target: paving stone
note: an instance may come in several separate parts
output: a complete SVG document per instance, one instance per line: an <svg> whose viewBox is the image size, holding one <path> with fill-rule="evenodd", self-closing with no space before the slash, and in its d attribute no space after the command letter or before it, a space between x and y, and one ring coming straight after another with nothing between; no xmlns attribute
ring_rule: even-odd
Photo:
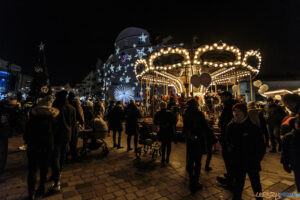
<svg viewBox="0 0 300 200"><path fill-rule="evenodd" d="M129 200L133 200L137 198L137 196L133 193L129 193L125 195L126 199Z"/></svg>
<svg viewBox="0 0 300 200"><path fill-rule="evenodd" d="M77 195L77 192L73 191L65 191L67 192L63 192L63 198L65 199L73 197Z"/></svg>
<svg viewBox="0 0 300 200"><path fill-rule="evenodd" d="M106 194L102 196L103 200L106 200L115 199L115 197L111 192L110 194Z"/></svg>

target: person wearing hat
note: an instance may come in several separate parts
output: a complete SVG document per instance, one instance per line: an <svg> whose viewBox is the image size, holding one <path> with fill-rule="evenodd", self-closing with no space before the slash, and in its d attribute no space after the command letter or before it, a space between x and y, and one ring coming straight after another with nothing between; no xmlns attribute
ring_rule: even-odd
<svg viewBox="0 0 300 200"><path fill-rule="evenodd" d="M173 138L175 134L174 126L176 125L177 121L176 117L171 111L167 110L167 103L163 101L160 104L160 111L157 112L154 117L154 122L159 128L158 135L159 139L162 143L162 156L161 163L163 167L167 163L169 163L169 159L171 151L171 143ZM167 149L167 154L166 152Z"/></svg>
<svg viewBox="0 0 300 200"><path fill-rule="evenodd" d="M226 129L224 142L226 143L227 151L231 158L229 169L229 173L233 179L233 200L240 200L241 198L246 176L248 174L254 194L262 192L262 189L260 181L259 172L261 168L260 164L266 151L263 137L260 133L259 128L252 124L250 118L248 117L246 104L242 103L237 103L232 107L233 117L232 121L228 124ZM260 199L259 196L255 198Z"/></svg>
<svg viewBox="0 0 300 200"><path fill-rule="evenodd" d="M27 179L28 187L29 199L34 199L34 196L39 196L44 194L45 190L45 184L47 176L48 166L51 154L54 148L54 137L56 126L56 120L59 113L58 109L52 107L53 99L51 96L46 96L38 102L37 106L32 109L31 116L27 124L26 130L24 136L25 143L27 144L28 168L28 181ZM38 190L35 193L36 175L39 168L40 170L40 182Z"/></svg>
<svg viewBox="0 0 300 200"><path fill-rule="evenodd" d="M220 143L222 147L222 156L225 164L226 172L223 177L219 176L218 175L217 180L220 184L230 186L232 178L228 176L229 166L231 158L230 157L227 151L226 143L224 141L225 135L225 131L226 127L233 117L232 110L232 106L238 102L232 98L232 94L227 91L225 91L220 94L222 105L223 103L223 109L221 114L219 118L219 122L218 126L219 126L221 132L220 139Z"/></svg>
<svg viewBox="0 0 300 200"><path fill-rule="evenodd" d="M63 90L55 94L56 98L52 106L59 109L60 113L57 118L57 127L56 132L54 136L54 149L53 153L52 174L52 178L54 182L50 189L51 192L58 192L61 190L60 186L61 170L62 172L64 162L66 157L67 147L71 139L73 128L76 124L76 112L75 108L68 103L67 98L67 91Z"/></svg>
<svg viewBox="0 0 300 200"><path fill-rule="evenodd" d="M201 162L202 156L206 151L208 134L210 130L208 127L206 120L203 113L199 110L198 106L198 102L194 99L190 99L187 103L187 108L184 114L183 119L183 132L186 137L187 161L187 169L189 176L189 186L192 193L194 193L198 190L202 189L202 185L199 182L201 166Z"/></svg>

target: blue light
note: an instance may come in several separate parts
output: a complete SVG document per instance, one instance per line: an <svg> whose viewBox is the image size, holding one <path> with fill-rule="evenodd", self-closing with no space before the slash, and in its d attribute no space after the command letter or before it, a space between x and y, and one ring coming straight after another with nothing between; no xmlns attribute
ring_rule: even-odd
<svg viewBox="0 0 300 200"><path fill-rule="evenodd" d="M0 76L9 76L11 74L8 72L4 71L0 71Z"/></svg>

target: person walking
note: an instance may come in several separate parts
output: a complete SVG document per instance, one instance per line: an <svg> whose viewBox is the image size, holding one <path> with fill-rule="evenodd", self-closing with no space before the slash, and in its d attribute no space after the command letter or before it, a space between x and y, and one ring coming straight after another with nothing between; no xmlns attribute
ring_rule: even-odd
<svg viewBox="0 0 300 200"><path fill-rule="evenodd" d="M138 119L142 117L141 113L134 101L135 100L131 99L129 104L128 105L125 109L126 130L127 138L127 151L131 151L132 149L130 144L131 142L131 137L134 136L134 143L135 153L137 149L138 137L138 130L139 126L138 123Z"/></svg>
<svg viewBox="0 0 300 200"><path fill-rule="evenodd" d="M61 190L60 186L60 182L61 172L62 171L64 162L66 157L67 147L71 139L72 134L72 130L76 123L76 112L75 108L68 103L67 98L67 91L63 90L55 94L56 98L53 104L53 107L58 108L60 112L57 118L57 128L54 135L54 149L53 153L52 174L52 178L54 182L50 189L51 192L57 192Z"/></svg>
<svg viewBox="0 0 300 200"><path fill-rule="evenodd" d="M187 102L187 108L184 114L183 119L183 131L186 137L187 161L187 169L189 176L189 186L192 193L196 192L198 190L202 189L202 184L199 183L202 155L206 153L207 134L209 131L209 129L203 113L198 109L198 102L194 99L192 99Z"/></svg>
<svg viewBox="0 0 300 200"><path fill-rule="evenodd" d="M159 126L158 136L159 140L162 142L161 146L162 152L162 156L161 163L163 167L166 162L168 165L171 151L171 144L172 140L174 137L175 133L174 126L176 126L177 120L176 121L176 116L171 112L167 110L167 103L163 101L160 104L160 106L161 110L156 113L154 117L154 123ZM167 154L166 152L167 149Z"/></svg>
<svg viewBox="0 0 300 200"><path fill-rule="evenodd" d="M123 125L122 125L124 118L124 110L120 101L118 101L116 105L113 109L111 115L111 120L110 127L112 128L113 132L113 145L114 149L116 147L119 149L123 148L121 145L121 137L123 129ZM116 136L118 132L118 144L116 141Z"/></svg>
<svg viewBox="0 0 300 200"><path fill-rule="evenodd" d="M56 127L56 119L59 114L59 110L51 106L54 100L51 96L45 96L42 100L38 102L37 106L32 110L30 119L27 124L26 129L24 136L24 140L27 145L28 169L28 180L27 178L29 199L33 199L44 194L45 192L45 184L47 176L48 169L48 165L50 160L50 156L53 150L54 146L53 139L54 141L54 134ZM37 191L35 191L36 178L36 174L39 168L40 172L40 182Z"/></svg>
<svg viewBox="0 0 300 200"><path fill-rule="evenodd" d="M227 126L225 136L226 136L225 140L228 153L230 154L231 160L230 169L234 179L233 186L233 200L241 200L243 188L245 182L246 174L248 174L254 194L262 192L262 188L260 182L259 171L261 171L261 166L260 164L266 151L263 137L258 127L252 124L247 112L247 108L246 104L242 103L238 103L233 106L232 110L233 114L233 119ZM256 197L256 199L263 199L260 197Z"/></svg>

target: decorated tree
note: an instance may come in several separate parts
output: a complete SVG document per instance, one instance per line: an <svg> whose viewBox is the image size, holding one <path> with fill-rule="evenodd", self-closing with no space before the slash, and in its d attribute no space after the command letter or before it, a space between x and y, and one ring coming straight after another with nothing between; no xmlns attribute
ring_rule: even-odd
<svg viewBox="0 0 300 200"><path fill-rule="evenodd" d="M44 50L44 46L45 46L42 42L39 46L39 57L37 66L34 68L33 77L33 79L30 88L29 96L35 100L40 97L50 94L51 94L49 79L48 70L47 70L45 53Z"/></svg>

